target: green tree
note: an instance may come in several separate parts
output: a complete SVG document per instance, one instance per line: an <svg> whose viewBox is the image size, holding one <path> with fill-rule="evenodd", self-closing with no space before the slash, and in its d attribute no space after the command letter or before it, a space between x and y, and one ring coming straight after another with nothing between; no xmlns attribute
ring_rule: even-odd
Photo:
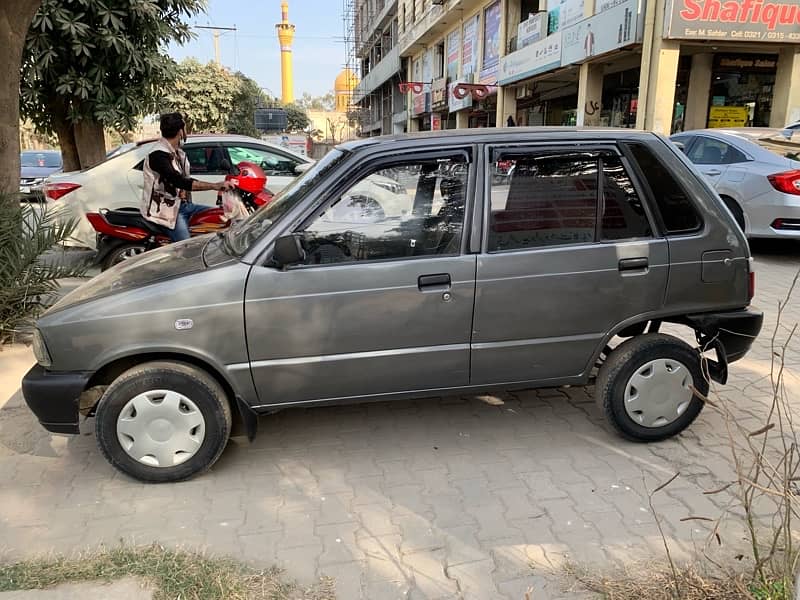
<svg viewBox="0 0 800 600"><path fill-rule="evenodd" d="M267 105L270 101L257 82L238 71L235 76L239 83L239 88L233 102L233 107L227 123L227 132L259 138L260 132L256 129L254 115L257 108Z"/></svg>
<svg viewBox="0 0 800 600"><path fill-rule="evenodd" d="M281 106L287 111L288 125L288 131L294 133L304 132L311 124L311 122L305 110L295 104L291 104Z"/></svg>
<svg viewBox="0 0 800 600"><path fill-rule="evenodd" d="M0 45L3 49L3 56L0 62L0 194L6 194L0 201L12 202L13 196L19 189L20 149L20 109L20 66L22 59L26 33L33 17L39 7L41 0L1 0L0 5Z"/></svg>
<svg viewBox="0 0 800 600"><path fill-rule="evenodd" d="M138 117L156 110L159 98L171 87L175 76L175 63L163 52L167 43L173 41L181 43L190 40L191 34L185 19L205 8L204 0L43 0L41 6L34 16L26 40L22 64L21 107L23 115L33 121L40 130L58 134L66 169L86 167L101 161L105 155L103 127L125 130L132 129Z"/></svg>
<svg viewBox="0 0 800 600"><path fill-rule="evenodd" d="M164 99L162 109L178 111L186 115L187 125L192 132L205 132L222 133L227 131L228 122L241 87L241 81L228 71L212 62L203 65L195 58L187 58L178 65L175 83Z"/></svg>

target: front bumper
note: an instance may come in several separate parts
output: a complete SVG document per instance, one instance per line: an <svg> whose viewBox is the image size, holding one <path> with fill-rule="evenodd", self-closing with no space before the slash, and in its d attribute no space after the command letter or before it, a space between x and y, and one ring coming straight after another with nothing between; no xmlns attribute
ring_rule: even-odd
<svg viewBox="0 0 800 600"><path fill-rule="evenodd" d="M79 398L85 389L92 373L76 372L51 372L36 364L28 372L22 380L22 393L27 404L31 410L37 417L44 428L50 432L64 434L79 434Z"/></svg>

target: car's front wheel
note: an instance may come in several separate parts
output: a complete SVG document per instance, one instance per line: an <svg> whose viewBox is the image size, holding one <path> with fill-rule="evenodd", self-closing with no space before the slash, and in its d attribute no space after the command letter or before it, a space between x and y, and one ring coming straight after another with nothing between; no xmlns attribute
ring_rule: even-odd
<svg viewBox="0 0 800 600"><path fill-rule="evenodd" d="M683 341L665 334L646 334L628 340L615 349L601 367L596 384L596 399L603 409L608 420L623 437L635 441L647 442L661 440L680 433L694 421L703 407L703 401L697 397L693 389L704 395L708 392L709 384L702 371L700 354Z"/></svg>
<svg viewBox="0 0 800 600"><path fill-rule="evenodd" d="M114 467L136 479L148 482L170 482L188 479L210 468L222 453L230 436L232 421L230 405L224 391L217 381L205 372L193 366L178 362L160 361L143 364L126 371L110 385L99 402L96 412L96 437L103 454Z"/></svg>

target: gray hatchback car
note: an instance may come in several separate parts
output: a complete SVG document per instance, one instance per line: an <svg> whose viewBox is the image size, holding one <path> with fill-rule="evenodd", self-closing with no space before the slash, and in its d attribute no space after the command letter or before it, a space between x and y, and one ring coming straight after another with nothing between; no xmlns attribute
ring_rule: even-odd
<svg viewBox="0 0 800 600"><path fill-rule="evenodd" d="M745 355L761 328L763 314L747 308L753 295L754 276L747 242L728 209L677 148L655 134L619 130L515 129L473 130L370 139L341 145L275 197L272 203L223 235L200 238L153 251L106 272L64 298L39 320L34 345L38 363L23 380L24 399L48 431L78 434L80 415L94 416L97 442L112 465L137 479L157 482L183 480L209 468L223 452L234 425L253 438L259 415L290 407L429 397L506 389L594 384L597 401L622 437L653 442L679 433L697 418L711 379L725 383L729 364ZM679 323L696 331L696 345L658 332L663 323Z"/></svg>

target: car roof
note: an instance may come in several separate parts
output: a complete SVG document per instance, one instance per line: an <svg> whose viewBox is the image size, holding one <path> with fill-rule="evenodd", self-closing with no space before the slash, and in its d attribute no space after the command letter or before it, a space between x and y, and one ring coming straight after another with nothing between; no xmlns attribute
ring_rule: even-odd
<svg viewBox="0 0 800 600"><path fill-rule="evenodd" d="M425 142L429 145L434 145L438 142L445 143L471 142L480 143L501 143L505 142L516 143L527 141L567 141L573 139L602 141L612 139L650 139L655 137L655 133L622 128L563 127L535 126L537 127L518 127L478 128L419 132L372 137L348 142L340 145L340 149L354 152L386 143Z"/></svg>

